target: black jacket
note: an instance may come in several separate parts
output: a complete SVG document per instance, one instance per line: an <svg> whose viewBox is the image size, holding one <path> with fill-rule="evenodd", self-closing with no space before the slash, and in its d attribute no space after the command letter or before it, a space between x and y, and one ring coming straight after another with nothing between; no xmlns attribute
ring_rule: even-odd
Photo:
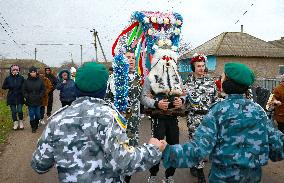
<svg viewBox="0 0 284 183"><path fill-rule="evenodd" d="M22 88L24 81L24 77L20 75L13 75L11 74L7 77L6 77L2 86L2 89L7 89L9 90L7 96L7 105L13 105L22 104L24 103L24 99L23 95Z"/></svg>
<svg viewBox="0 0 284 183"><path fill-rule="evenodd" d="M23 87L23 93L26 101L26 105L29 106L33 107L37 106L41 106L42 104L42 99L44 94L44 90L45 90L43 81L38 77L34 78L30 76L28 76L28 77L25 81Z"/></svg>

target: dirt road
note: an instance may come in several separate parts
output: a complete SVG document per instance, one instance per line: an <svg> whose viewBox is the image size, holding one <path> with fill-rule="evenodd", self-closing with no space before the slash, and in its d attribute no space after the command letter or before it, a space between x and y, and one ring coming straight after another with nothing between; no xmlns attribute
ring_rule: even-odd
<svg viewBox="0 0 284 183"><path fill-rule="evenodd" d="M12 132L9 137L7 146L5 146L0 155L0 183L51 183L58 182L56 169L54 168L46 174L40 175L36 173L31 169L30 164L31 157L36 145L37 140L40 136L45 126L40 127L37 133L33 134L27 120L25 122L25 129L21 131ZM263 182L276 183L280 183L284 182L284 161L276 163L271 163L263 168ZM197 182L197 179L190 176L189 169L178 169L174 177L177 183L193 182ZM140 143L147 142L150 136L150 122L147 117L142 120L142 124L140 129L141 137ZM138 173L133 176L132 182L139 183L146 182L149 172L147 171L145 172ZM180 143L187 141L187 136L185 120L181 119L180 122ZM55 92L54 99L54 110L58 109L60 107L60 103L58 99L58 93ZM164 169L161 167L159 174L159 182L161 182L164 177ZM207 163L206 168L206 176L208 175L209 163Z"/></svg>

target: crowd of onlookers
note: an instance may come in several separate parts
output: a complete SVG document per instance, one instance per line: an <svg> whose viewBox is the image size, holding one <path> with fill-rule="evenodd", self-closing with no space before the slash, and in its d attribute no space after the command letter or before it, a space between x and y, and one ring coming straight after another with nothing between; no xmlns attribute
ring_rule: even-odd
<svg viewBox="0 0 284 183"><path fill-rule="evenodd" d="M6 77L3 83L2 89L8 90L7 99L7 105L9 105L12 113L13 127L14 130L20 129L24 129L23 118L23 106L24 104L28 106L28 110L30 121L31 128L33 133L38 129L39 124L44 124L45 113L48 118L51 115L53 102L53 93L56 88L60 91L60 100L63 107L72 103L76 99L74 78L75 78L76 70L73 66L71 69L62 69L59 73L57 77L53 74L50 67L39 69L33 66L29 68L28 77L25 79L20 73L20 67L17 65L12 65L10 68L10 75Z"/></svg>

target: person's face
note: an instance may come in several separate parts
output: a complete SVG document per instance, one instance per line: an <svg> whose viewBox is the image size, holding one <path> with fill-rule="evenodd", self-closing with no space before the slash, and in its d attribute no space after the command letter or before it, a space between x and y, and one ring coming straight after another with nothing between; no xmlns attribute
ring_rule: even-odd
<svg viewBox="0 0 284 183"><path fill-rule="evenodd" d="M13 68L12 71L12 75L17 75L19 73L19 69L17 68Z"/></svg>
<svg viewBox="0 0 284 183"><path fill-rule="evenodd" d="M124 55L127 57L129 65L129 72L134 72L135 70L135 63L136 65L135 61L135 57L134 53L128 52Z"/></svg>
<svg viewBox="0 0 284 183"><path fill-rule="evenodd" d="M73 78L74 77L76 76L76 72L74 72L71 74Z"/></svg>
<svg viewBox="0 0 284 183"><path fill-rule="evenodd" d="M45 70L46 74L50 74L51 73L50 69L47 69Z"/></svg>
<svg viewBox="0 0 284 183"><path fill-rule="evenodd" d="M37 73L35 71L31 71L33 72L30 72L30 76L32 77L36 77Z"/></svg>
<svg viewBox="0 0 284 183"><path fill-rule="evenodd" d="M198 76L202 76L206 73L204 72L205 70L205 62L196 62L194 63L195 69L195 74L197 74Z"/></svg>
<svg viewBox="0 0 284 183"><path fill-rule="evenodd" d="M65 72L62 73L62 78L65 80L69 79L68 78L68 74Z"/></svg>

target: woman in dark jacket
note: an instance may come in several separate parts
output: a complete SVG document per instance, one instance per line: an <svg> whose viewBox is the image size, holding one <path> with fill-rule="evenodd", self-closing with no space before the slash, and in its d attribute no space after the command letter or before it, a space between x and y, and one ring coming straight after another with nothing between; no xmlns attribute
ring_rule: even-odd
<svg viewBox="0 0 284 183"><path fill-rule="evenodd" d="M59 72L58 77L59 82L58 83L56 87L56 89L60 90L60 100L62 104L62 108L63 107L67 105L71 105L71 104L76 98L75 86L75 82L71 79L71 75L69 70L67 69L63 69L63 70Z"/></svg>
<svg viewBox="0 0 284 183"><path fill-rule="evenodd" d="M33 65L29 70L28 78L25 81L23 86L23 90L24 96L26 100L26 105L28 106L30 119L30 123L32 130L33 133L35 133L37 128L38 128L38 125L40 117L40 107L42 104L42 100L44 93L45 90L43 81L39 78L37 71L37 67L36 69Z"/></svg>
<svg viewBox="0 0 284 183"><path fill-rule="evenodd" d="M9 105L11 109L12 114L12 118L14 123L13 129L16 130L18 129L18 126L21 130L24 129L23 122L23 112L22 108L24 103L23 93L22 92L22 88L24 81L24 77L19 74L20 70L19 66L13 64L10 68L10 75L6 77L3 84L2 89L7 89L9 90L7 96L7 105ZM17 117L18 114L18 119Z"/></svg>

